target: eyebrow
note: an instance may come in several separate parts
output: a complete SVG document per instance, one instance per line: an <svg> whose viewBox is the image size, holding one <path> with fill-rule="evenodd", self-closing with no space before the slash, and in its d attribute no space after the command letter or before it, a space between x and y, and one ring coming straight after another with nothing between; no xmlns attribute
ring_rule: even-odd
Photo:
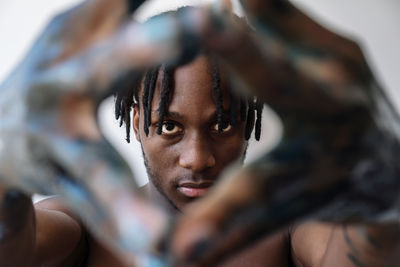
<svg viewBox="0 0 400 267"><path fill-rule="evenodd" d="M164 116L165 117L173 118L174 119L183 120L184 118L184 116L178 112L171 111L167 111ZM158 118L159 114L159 109L155 109L157 110L152 111L152 117ZM228 118L230 113L229 110L224 109L222 113L223 115L224 116L228 116ZM217 119L218 113L217 115L217 111L216 111L211 114L210 118L215 119Z"/></svg>
<svg viewBox="0 0 400 267"><path fill-rule="evenodd" d="M177 112L171 111L167 111L164 116L164 117L168 117L175 118L181 120L185 119L183 118L185 117L181 114ZM159 115L159 109L158 109L154 111L152 111L152 116L155 115L158 117Z"/></svg>

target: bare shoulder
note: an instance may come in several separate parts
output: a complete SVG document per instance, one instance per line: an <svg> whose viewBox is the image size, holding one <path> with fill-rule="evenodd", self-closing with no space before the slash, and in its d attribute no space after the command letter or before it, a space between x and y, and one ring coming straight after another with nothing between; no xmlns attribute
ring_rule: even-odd
<svg viewBox="0 0 400 267"><path fill-rule="evenodd" d="M291 244L292 256L293 260L297 266L308 267L317 267L321 265L324 256L327 249L328 243L334 228L331 224L327 224L318 222L307 222L305 223L299 224L292 227L290 231L291 239Z"/></svg>
<svg viewBox="0 0 400 267"><path fill-rule="evenodd" d="M54 197L39 202L35 204L35 208L37 217L37 245L38 251L36 265L55 266L82 266L84 262L89 266L96 267L106 267L110 266L121 267L126 266L115 255L94 238L89 233L76 215L63 202L60 198Z"/></svg>
<svg viewBox="0 0 400 267"><path fill-rule="evenodd" d="M35 204L36 224L36 246L35 265L58 266L76 266L85 260L88 249L88 240L83 226L76 215L57 197L53 197L41 201Z"/></svg>
<svg viewBox="0 0 400 267"><path fill-rule="evenodd" d="M285 229L284 231L275 233L264 238L263 238L251 246L236 254L228 260L221 266L226 267L232 267L236 266L240 267L247 266L256 267L269 266L284 267L288 266L289 262L290 250L290 245L288 235L288 233Z"/></svg>

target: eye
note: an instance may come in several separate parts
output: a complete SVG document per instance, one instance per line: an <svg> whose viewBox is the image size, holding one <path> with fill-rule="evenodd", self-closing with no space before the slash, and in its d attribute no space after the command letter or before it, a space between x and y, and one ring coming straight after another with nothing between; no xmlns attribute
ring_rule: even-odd
<svg viewBox="0 0 400 267"><path fill-rule="evenodd" d="M222 122L222 131L220 132L219 131L218 123L215 123L212 127L212 131L218 133L223 133L229 132L232 128L231 124L227 121L223 121L225 122Z"/></svg>
<svg viewBox="0 0 400 267"><path fill-rule="evenodd" d="M174 122L170 121L164 121L162 125L162 134L169 135L174 135L180 133L182 130L183 129Z"/></svg>

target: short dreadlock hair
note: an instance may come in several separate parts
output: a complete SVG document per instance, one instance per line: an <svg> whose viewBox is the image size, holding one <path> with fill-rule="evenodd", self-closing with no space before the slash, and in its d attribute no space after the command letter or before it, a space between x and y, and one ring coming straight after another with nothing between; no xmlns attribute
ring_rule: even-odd
<svg viewBox="0 0 400 267"><path fill-rule="evenodd" d="M158 121L157 126L157 134L161 135L162 129L163 121L168 109L170 101L173 97L174 79L174 72L176 67L165 65L161 65L149 69L143 74L142 78L132 85L131 90L117 91L115 101L115 118L120 121L120 127L125 123L126 129L126 141L130 143L130 135L131 113L132 107L142 104L144 115L144 131L147 136L151 122L152 103L157 80L160 73L162 74ZM229 125L235 126L239 120L246 123L245 130L245 140L249 139L253 129L253 123L255 120L255 139L259 141L261 132L261 117L263 107L263 103L255 97L245 97L239 94L232 89L229 89L230 106L229 111ZM218 66L215 60L211 60L212 68L212 80L213 84L212 93L217 112L217 117L218 131L222 131L226 123L223 119L223 97L221 87L221 80ZM143 81L143 91L141 89ZM141 91L141 98L139 96Z"/></svg>
<svg viewBox="0 0 400 267"><path fill-rule="evenodd" d="M151 122L152 103L157 80L160 73L162 73L161 90L159 108L159 114L157 126L157 134L161 135L162 129L163 121L168 109L169 103L173 95L175 66L164 64L147 69L142 75L140 79L134 80L132 86L127 89L117 91L115 105L115 118L120 121L120 127L125 123L126 129L126 142L130 142L131 109L136 105L140 106L140 98L144 113L144 131L147 136ZM245 131L245 139L248 140L252 134L254 120L255 122L255 139L259 141L261 133L261 120L263 107L263 103L255 97L246 97L234 91L230 85L229 90L230 105L229 116L229 123L233 128L236 124L238 119L243 122L246 122ZM223 97L221 87L221 80L218 63L214 57L210 56L212 68L212 79L213 83L212 94L216 106L217 116L218 131L222 131L226 123L223 119ZM178 13L189 7L183 7L174 12ZM143 90L141 91L143 81ZM139 97L140 92L143 94Z"/></svg>

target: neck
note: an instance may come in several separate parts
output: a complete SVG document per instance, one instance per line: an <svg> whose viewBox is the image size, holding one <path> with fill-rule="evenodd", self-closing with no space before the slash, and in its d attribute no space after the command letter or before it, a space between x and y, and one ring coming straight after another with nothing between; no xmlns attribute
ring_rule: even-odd
<svg viewBox="0 0 400 267"><path fill-rule="evenodd" d="M162 208L168 214L174 216L181 212L168 200L159 192L152 182L148 181L150 182L141 188L150 201L154 203L158 206Z"/></svg>

